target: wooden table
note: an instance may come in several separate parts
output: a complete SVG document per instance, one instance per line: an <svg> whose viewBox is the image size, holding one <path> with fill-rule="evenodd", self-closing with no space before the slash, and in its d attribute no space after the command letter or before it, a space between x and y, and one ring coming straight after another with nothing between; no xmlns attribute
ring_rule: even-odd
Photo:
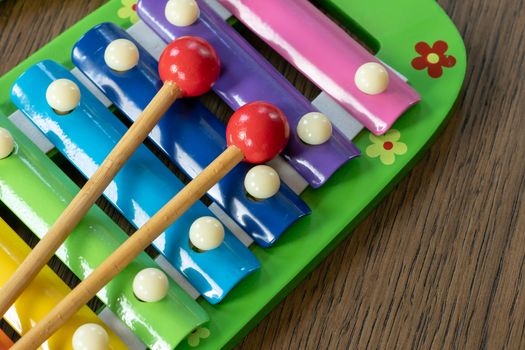
<svg viewBox="0 0 525 350"><path fill-rule="evenodd" d="M239 345L239 349L295 349L420 348L499 349L503 347L525 349L525 281L524 277L525 243L525 86L522 82L525 77L525 8L521 0L465 1L439 0L463 33L469 55L469 67L464 92L448 125L424 158L368 218L293 292ZM44 44L102 4L104 0L75 1L47 0L5 0L0 6L0 76ZM55 259L51 265L73 284L77 282ZM309 94L314 90L301 78L294 82ZM297 74L285 64L279 65L292 80ZM207 101L213 107L216 101Z"/></svg>

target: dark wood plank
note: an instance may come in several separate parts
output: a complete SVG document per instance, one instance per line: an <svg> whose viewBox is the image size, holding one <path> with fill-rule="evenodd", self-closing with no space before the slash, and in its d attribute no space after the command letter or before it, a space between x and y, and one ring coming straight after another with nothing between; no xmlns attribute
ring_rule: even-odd
<svg viewBox="0 0 525 350"><path fill-rule="evenodd" d="M524 53L525 11L523 2L518 0L468 1L439 0L441 4L453 18L464 37L469 53L469 67L465 90L447 127L420 163L357 229L239 345L238 349L263 349L429 348L490 349L525 348L525 307L523 270L525 257L525 207L523 200L525 181L525 117L525 95L522 80L525 75ZM6 72L45 43L104 2L100 0L78 1L57 1L6 0L0 6L0 75ZM296 78L296 71L282 66L290 78L309 95L313 87ZM225 114L227 110L212 99L207 104Z"/></svg>

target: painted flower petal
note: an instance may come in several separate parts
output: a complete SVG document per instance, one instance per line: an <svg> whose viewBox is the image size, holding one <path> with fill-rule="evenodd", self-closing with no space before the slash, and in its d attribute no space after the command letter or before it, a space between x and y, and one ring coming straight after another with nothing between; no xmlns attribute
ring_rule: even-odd
<svg viewBox="0 0 525 350"><path fill-rule="evenodd" d="M440 41L436 41L433 46L432 49L435 53L442 55L444 55L448 49L448 45L445 41L439 40Z"/></svg>
<svg viewBox="0 0 525 350"><path fill-rule="evenodd" d="M371 158L375 158L379 156L384 150L382 146L383 145L373 144L371 145L369 145L366 149L366 154Z"/></svg>
<svg viewBox="0 0 525 350"><path fill-rule="evenodd" d="M128 19L133 24L138 23L139 19L138 15L135 10L136 3L137 5L137 0L121 0L122 7L117 11L117 14L119 18Z"/></svg>
<svg viewBox="0 0 525 350"><path fill-rule="evenodd" d="M418 42L415 46L415 48L416 52L417 52L424 57L428 55L432 50L430 46L425 42Z"/></svg>
<svg viewBox="0 0 525 350"><path fill-rule="evenodd" d="M369 140L375 144L382 145L384 143L383 136L377 136L371 133L369 133Z"/></svg>
<svg viewBox="0 0 525 350"><path fill-rule="evenodd" d="M415 58L414 58L411 63L412 67L417 70L422 70L428 67L429 64L425 57L420 56Z"/></svg>
<svg viewBox="0 0 525 350"><path fill-rule="evenodd" d="M456 59L454 56L450 55L451 56L445 56L441 61L442 66L449 68L454 66L456 63Z"/></svg>
<svg viewBox="0 0 525 350"><path fill-rule="evenodd" d="M437 64L433 65L430 65L428 68L428 73L430 77L434 78L438 78L442 76L443 71L441 65Z"/></svg>
<svg viewBox="0 0 525 350"><path fill-rule="evenodd" d="M406 144L402 142L395 142L393 147L392 150L396 155L402 155L406 153L408 148Z"/></svg>
<svg viewBox="0 0 525 350"><path fill-rule="evenodd" d="M136 12L132 10L132 14L129 17L131 23L134 24L138 22L139 21L139 17L137 13Z"/></svg>
<svg viewBox="0 0 525 350"><path fill-rule="evenodd" d="M130 8L126 7L121 7L117 12L118 17L121 18L125 19L131 17Z"/></svg>
<svg viewBox="0 0 525 350"><path fill-rule="evenodd" d="M380 157L381 162L386 165L390 165L394 163L395 161L395 156L393 152L383 152Z"/></svg>
<svg viewBox="0 0 525 350"><path fill-rule="evenodd" d="M393 142L398 141L401 135L399 131L396 129L391 129L384 135L383 136L383 141L388 141Z"/></svg>
<svg viewBox="0 0 525 350"><path fill-rule="evenodd" d="M190 345L192 347L196 347L199 345L200 341L200 340L199 336L195 333L188 336L187 341L189 346Z"/></svg>
<svg viewBox="0 0 525 350"><path fill-rule="evenodd" d="M211 334L211 333L208 328L202 327L197 330L197 333L200 338L204 339L208 338Z"/></svg>

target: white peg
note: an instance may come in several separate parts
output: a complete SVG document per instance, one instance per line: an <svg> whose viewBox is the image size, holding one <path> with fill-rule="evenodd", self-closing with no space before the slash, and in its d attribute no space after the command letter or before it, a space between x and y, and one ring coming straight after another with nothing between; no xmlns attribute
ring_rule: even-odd
<svg viewBox="0 0 525 350"><path fill-rule="evenodd" d="M14 149L14 141L12 136L8 130L3 128L0 128L0 159L3 159L7 157L11 154Z"/></svg>
<svg viewBox="0 0 525 350"><path fill-rule="evenodd" d="M200 12L197 2L194 0L169 0L166 5L165 10L165 16L168 21L172 24L179 27L189 26L196 22L199 16Z"/></svg>
<svg viewBox="0 0 525 350"><path fill-rule="evenodd" d="M225 232L222 223L214 217L204 216L194 221L191 226L189 232L189 237L192 244L197 248L201 250L206 251L214 249L221 245L224 240Z"/></svg>
<svg viewBox="0 0 525 350"><path fill-rule="evenodd" d="M109 342L109 338L108 334L105 329L101 326L97 324L93 323L88 323L78 327L74 334L73 333L72 342L73 350L104 350L108 349Z"/></svg>
<svg viewBox="0 0 525 350"><path fill-rule="evenodd" d="M136 275L133 282L133 290L136 297L140 300L146 302L155 302L163 299L167 295L169 288L169 282L165 273L159 269L153 268L145 268Z"/></svg>
<svg viewBox="0 0 525 350"><path fill-rule="evenodd" d="M266 199L275 195L278 191L280 187L280 178L277 172L272 167L265 165L257 165L248 171L245 178L244 183L246 191L253 197L257 199Z"/></svg>
<svg viewBox="0 0 525 350"><path fill-rule="evenodd" d="M355 76L355 83L359 90L366 94L373 95L379 94L385 91L389 84L389 76L388 72L384 66L378 63L374 62L370 62L364 64L357 69Z"/></svg>
<svg viewBox="0 0 525 350"><path fill-rule="evenodd" d="M80 101L80 90L76 83L68 79L57 79L51 83L48 87L46 91L46 100L50 107L60 114L66 114L70 112L75 109L78 105Z"/></svg>
<svg viewBox="0 0 525 350"><path fill-rule="evenodd" d="M139 60L139 52L137 47L134 43L127 39L120 38L113 41L107 46L104 54L104 58L106 63L111 69L115 71L122 72L127 71L133 68L138 64Z"/></svg>
<svg viewBox="0 0 525 350"><path fill-rule="evenodd" d="M304 115L300 120L297 126L297 133L300 139L307 144L312 145L319 145L324 143L330 139L332 135L332 124L326 115L318 112L312 112Z"/></svg>

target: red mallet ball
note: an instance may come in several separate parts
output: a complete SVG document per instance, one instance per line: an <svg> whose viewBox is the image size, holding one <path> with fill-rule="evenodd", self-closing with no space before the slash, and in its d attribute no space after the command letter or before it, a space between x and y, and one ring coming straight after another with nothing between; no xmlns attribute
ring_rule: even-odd
<svg viewBox="0 0 525 350"><path fill-rule="evenodd" d="M193 97L201 95L209 91L218 78L220 71L220 60L214 48L204 39L197 37L185 36L177 39L170 43L164 50L160 58L158 67L160 76L163 82L172 81L181 89L184 97Z"/></svg>
<svg viewBox="0 0 525 350"><path fill-rule="evenodd" d="M253 102L245 105L237 110L232 116L227 125L226 136L228 145L234 145L242 151L245 157L245 161L252 163L263 163L272 159L284 149L288 142L290 131L287 119L281 110L272 104L264 102Z"/></svg>

